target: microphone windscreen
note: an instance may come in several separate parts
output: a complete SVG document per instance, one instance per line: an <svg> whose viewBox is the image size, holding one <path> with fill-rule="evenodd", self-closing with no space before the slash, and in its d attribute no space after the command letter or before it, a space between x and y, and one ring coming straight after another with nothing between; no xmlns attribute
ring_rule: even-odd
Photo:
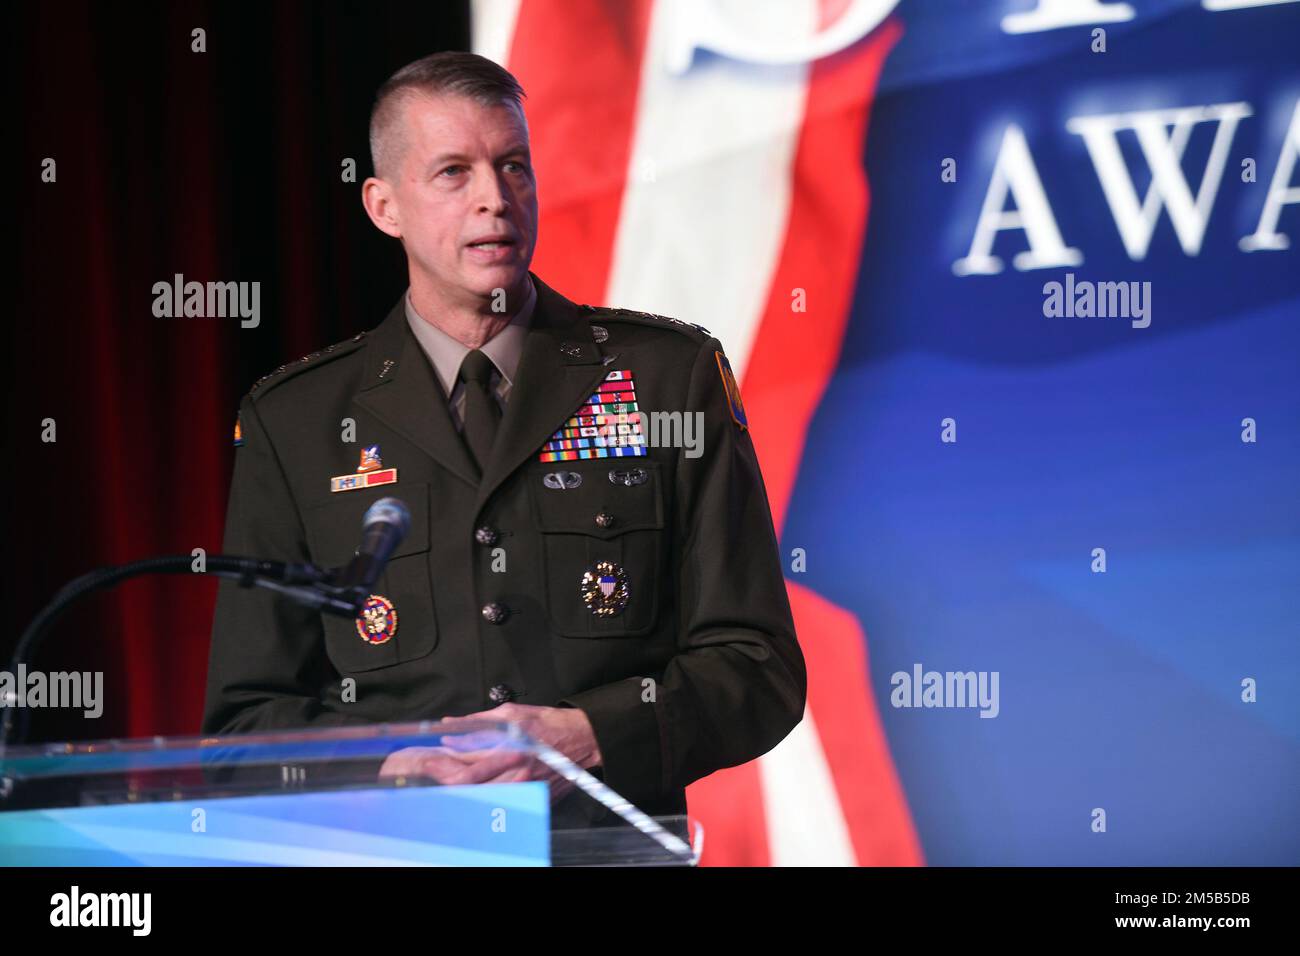
<svg viewBox="0 0 1300 956"><path fill-rule="evenodd" d="M399 499L391 497L385 497L375 502L366 512L363 519L363 527L369 528L373 524L384 523L392 525L398 528L403 538L410 531L411 519L409 510L405 503Z"/></svg>

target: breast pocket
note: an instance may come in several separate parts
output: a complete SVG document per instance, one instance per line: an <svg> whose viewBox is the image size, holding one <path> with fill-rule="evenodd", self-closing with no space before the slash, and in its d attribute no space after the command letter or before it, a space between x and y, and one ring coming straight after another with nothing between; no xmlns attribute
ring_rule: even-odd
<svg viewBox="0 0 1300 956"><path fill-rule="evenodd" d="M630 637L644 635L654 627L660 610L661 563L664 559L664 498L659 465L643 459L603 459L596 461L533 463L529 477L532 508L543 542L545 587L551 627L562 636L581 638Z"/></svg>
<svg viewBox="0 0 1300 956"><path fill-rule="evenodd" d="M393 604L389 617L395 620L395 627L390 624L391 636L380 642L362 636L355 621L328 614L322 615L327 652L336 669L342 674L366 672L427 657L438 643L430 569L429 490L428 484L412 484L338 493L333 499L306 511L304 517L312 561L329 569L348 563L360 541L364 514L374 502L386 496L403 500L411 513L411 528L390 559L371 593Z"/></svg>

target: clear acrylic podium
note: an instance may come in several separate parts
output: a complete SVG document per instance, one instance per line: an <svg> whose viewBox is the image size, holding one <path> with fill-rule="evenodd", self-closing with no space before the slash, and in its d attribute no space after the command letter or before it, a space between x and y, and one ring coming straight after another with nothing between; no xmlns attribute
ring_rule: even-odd
<svg viewBox="0 0 1300 956"><path fill-rule="evenodd" d="M361 726L217 737L151 738L9 748L0 754L0 866L226 866L249 865L366 866L391 865L508 866L689 866L697 864L704 834L684 817L649 817L563 755L505 722L461 721L454 725L431 722ZM427 777L379 777L379 769L387 755L408 747L438 747L444 752L514 751L527 754L572 787L535 782L444 786Z"/></svg>

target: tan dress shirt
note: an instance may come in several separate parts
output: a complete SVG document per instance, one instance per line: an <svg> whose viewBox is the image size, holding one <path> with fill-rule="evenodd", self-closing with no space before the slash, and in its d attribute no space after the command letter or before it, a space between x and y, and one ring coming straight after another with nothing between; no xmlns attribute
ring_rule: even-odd
<svg viewBox="0 0 1300 956"><path fill-rule="evenodd" d="M429 360L448 400L452 420L458 432L463 428L464 387L458 378L460 367L470 349L420 316L412 306L409 289L404 298L406 318L416 338ZM496 366L494 393L504 412L516 374L537 298L535 287L529 278L527 300L511 322L480 348Z"/></svg>

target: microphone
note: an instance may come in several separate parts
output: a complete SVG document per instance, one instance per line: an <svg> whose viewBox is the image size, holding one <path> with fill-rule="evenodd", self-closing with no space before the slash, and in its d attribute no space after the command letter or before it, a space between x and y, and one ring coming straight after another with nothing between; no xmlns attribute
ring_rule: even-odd
<svg viewBox="0 0 1300 956"><path fill-rule="evenodd" d="M407 506L399 499L388 497L376 501L364 514L361 544L348 564L342 568L334 583L341 588L362 590L368 593L380 576L393 552L410 530L411 518Z"/></svg>
<svg viewBox="0 0 1300 956"><path fill-rule="evenodd" d="M354 619L360 613L370 592L394 551L411 529L410 509L401 500L389 497L377 501L364 513L362 543L346 566L331 572L311 564L289 563L226 555L210 555L202 572L237 581L241 588L264 587L279 593L303 605L327 613ZM145 573L191 574L195 572L191 554L150 558L115 567L102 568L79 577L62 588L51 603L38 614L21 635L13 653L11 672L16 673L29 660L57 617L69 606L87 595ZM17 708L0 705L0 758L13 736ZM0 777L0 797L9 779Z"/></svg>

